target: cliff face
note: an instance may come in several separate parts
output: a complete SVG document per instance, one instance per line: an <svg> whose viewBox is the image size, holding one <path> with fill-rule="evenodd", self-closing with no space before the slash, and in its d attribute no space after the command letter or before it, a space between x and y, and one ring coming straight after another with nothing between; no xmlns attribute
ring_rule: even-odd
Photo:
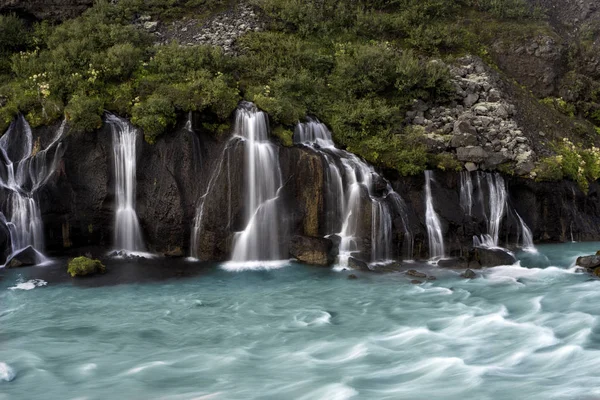
<svg viewBox="0 0 600 400"><path fill-rule="evenodd" d="M61 21L78 16L80 14L88 8L92 6L94 2L93 0L0 0L0 13L14 12L19 15L26 18L31 18L39 20L46 20Z"/></svg>
<svg viewBox="0 0 600 400"><path fill-rule="evenodd" d="M174 255L189 255L193 244L190 240L197 208L204 194L204 213L201 232L197 242L199 258L205 260L225 260L230 257L233 233L243 229L243 215L244 159L243 146L200 130L189 131L182 122L179 129L167 136L161 137L155 145L142 145L138 152L137 212L149 251ZM96 246L108 251L112 247L114 220L114 190L111 133L106 127L93 134L72 134L66 139L67 147L61 168L39 196L45 227L46 245L50 252L62 253L88 246ZM520 215L532 231L534 241L596 240L600 235L600 185L593 183L587 196L571 181L540 183L528 179L505 177L507 192L507 212L499 234L500 244L511 247L517 243L521 234L516 214ZM327 233L327 189L326 162L319 153L305 146L284 147L277 146L284 184L281 195L283 230L280 237L286 249L296 236L321 237ZM434 207L440 219L448 255L464 255L472 245L473 236L486 233L489 215L488 202L474 199L471 216L466 213L461 202L461 173L437 171L433 174L432 195ZM400 177L391 172L385 175L406 203L406 218L391 214L393 244L398 257L407 246L406 227L411 232L414 243L413 257L426 259L429 255L425 209L424 176ZM362 212L358 239L359 258L370 260L372 209L367 200ZM488 193L488 174L480 172L471 176L485 197Z"/></svg>

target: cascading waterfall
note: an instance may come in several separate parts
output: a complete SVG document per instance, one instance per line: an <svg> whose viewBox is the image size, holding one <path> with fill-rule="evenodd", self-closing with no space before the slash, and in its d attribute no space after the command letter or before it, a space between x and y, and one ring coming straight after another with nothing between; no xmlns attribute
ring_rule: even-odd
<svg viewBox="0 0 600 400"><path fill-rule="evenodd" d="M114 242L117 249L129 252L136 252L145 251L139 222L136 212L136 168L137 146L137 131L125 120L113 115L107 115L106 120L111 127L113 146L116 207Z"/></svg>
<svg viewBox="0 0 600 400"><path fill-rule="evenodd" d="M427 229L430 254L430 258L435 260L444 257L445 250L444 247L444 242L441 223L437 214L434 209L432 192L431 187L431 182L433 179L433 171L427 170L425 173L425 191L426 199L425 197L426 209L426 225Z"/></svg>
<svg viewBox="0 0 600 400"><path fill-rule="evenodd" d="M253 104L243 103L238 109L236 114L235 131L244 141L245 158L244 162L245 180L244 190L245 228L242 232L237 233L234 241L232 259L233 263L252 261L270 261L282 259L280 228L280 213L278 201L279 191L282 187L282 178L276 146L269 139L267 114L257 109Z"/></svg>
<svg viewBox="0 0 600 400"><path fill-rule="evenodd" d="M374 169L355 155L335 147L331 133L324 124L314 118L307 122L297 124L294 134L294 142L310 147L323 156L325 163L325 178L326 228L329 235L337 234L341 237L338 264L342 267L347 266L349 257L360 249L357 242L359 236L360 220L363 210L365 198L369 200L372 214L371 223L371 261L375 263L383 263L392 259L394 255L392 231L392 221L395 214L400 215L403 222L405 233L404 237L406 256L412 258L412 236L409 227L405 204L400 195L394 191L389 183L376 173ZM376 195L373 181L374 177L385 183L385 188L380 195Z"/></svg>
<svg viewBox="0 0 600 400"><path fill-rule="evenodd" d="M8 130L0 139L0 186L6 193L2 206L1 220L9 229L11 241L11 256L31 245L38 253L37 261L41 262L45 259L41 253L44 249L43 224L36 192L44 186L57 169L64 152L64 146L60 141L64 133L65 121L61 124L54 137L43 150L39 140L34 144L31 128L23 116L19 116L10 126Z"/></svg>
<svg viewBox="0 0 600 400"><path fill-rule="evenodd" d="M514 215L518 223L517 230L517 234L519 238L517 246L529 251L534 251L533 236L529 228L519 214L508 205L508 194L505 182L501 175L489 173L477 172L474 186L471 174L467 172L461 172L461 177L460 198L461 206L467 215L472 215L474 193L476 189L478 194L477 199L481 205L481 211L486 221L487 232L479 236L473 236L473 245L477 247L487 247L491 248L499 246L499 238L502 221L508 216L509 212ZM484 184L487 191L487 199L485 195Z"/></svg>

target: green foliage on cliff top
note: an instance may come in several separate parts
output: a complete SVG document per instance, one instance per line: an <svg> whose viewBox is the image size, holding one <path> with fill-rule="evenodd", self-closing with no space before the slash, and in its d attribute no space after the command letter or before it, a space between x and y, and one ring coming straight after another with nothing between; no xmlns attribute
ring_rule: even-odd
<svg viewBox="0 0 600 400"><path fill-rule="evenodd" d="M19 40L0 40L0 101L0 130L19 112L23 112L34 126L48 123L64 114L76 129L90 131L99 127L104 109L131 117L132 122L143 129L147 141L152 143L175 123L178 112L199 111L211 114L214 126L224 126L241 98L252 101L269 113L273 122L289 129L308 114L316 115L331 127L337 142L372 162L408 174L421 172L428 164L452 166L452 159L430 160L418 139L420 134L403 129L404 114L415 99L447 101L453 91L447 68L433 57L481 50L475 19L485 16L486 20L527 19L532 15L524 0L253 0L270 17L271 25L267 32L252 32L238 40L244 54L240 57L224 56L219 49L176 45L154 46L148 33L130 24L135 15L145 13L165 19L174 18L197 9L207 13L224 7L224 0L123 0L114 4L101 0L83 15L55 27L43 23L28 27L12 15L0 20L0 32L7 32L6 38L19 36ZM2 77L2 64L9 76Z"/></svg>
<svg viewBox="0 0 600 400"><path fill-rule="evenodd" d="M98 273L105 273L106 269L104 265L99 260L81 256L70 260L68 264L67 271L72 277L79 276L83 276L90 275Z"/></svg>

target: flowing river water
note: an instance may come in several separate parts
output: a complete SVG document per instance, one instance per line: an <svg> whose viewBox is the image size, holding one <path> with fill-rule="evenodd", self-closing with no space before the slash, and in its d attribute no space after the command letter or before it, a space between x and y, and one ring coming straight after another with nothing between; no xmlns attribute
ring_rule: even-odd
<svg viewBox="0 0 600 400"><path fill-rule="evenodd" d="M217 265L179 264L165 259L139 276L126 273L127 265L109 265L105 276L70 280L61 268L53 266L0 270L0 399L239 399L599 399L600 393L596 375L600 365L600 280L573 270L575 257L600 250L600 243L572 243L559 245L540 245L538 254L522 253L520 265L499 267L478 271L478 279L465 280L456 271L431 269L437 280L414 286L404 274L360 274L356 280L348 280L348 273L291 263L279 269L234 272Z"/></svg>

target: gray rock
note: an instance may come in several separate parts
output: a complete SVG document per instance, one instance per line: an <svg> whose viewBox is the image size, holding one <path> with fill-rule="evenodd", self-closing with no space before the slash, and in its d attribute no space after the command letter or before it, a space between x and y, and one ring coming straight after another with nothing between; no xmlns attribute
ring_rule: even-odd
<svg viewBox="0 0 600 400"><path fill-rule="evenodd" d="M143 24L144 28L150 32L155 32L158 27L159 22L157 21L148 21Z"/></svg>
<svg viewBox="0 0 600 400"><path fill-rule="evenodd" d="M506 250L498 248L488 248L476 247L470 252L469 259L469 267L481 268L482 267L492 267L504 265L512 265L518 261L513 254Z"/></svg>
<svg viewBox="0 0 600 400"><path fill-rule="evenodd" d="M489 157L485 160L485 167L488 169L493 169L499 165L500 165L509 161L509 158L504 154L500 152L491 152L493 153L489 153Z"/></svg>
<svg viewBox="0 0 600 400"><path fill-rule="evenodd" d="M477 170L478 169L477 165L472 162L466 162L464 166L467 171L469 172L473 172Z"/></svg>
<svg viewBox="0 0 600 400"><path fill-rule="evenodd" d="M488 101L491 102L497 102L501 100L501 96L499 91L495 89L491 89L488 94Z"/></svg>
<svg viewBox="0 0 600 400"><path fill-rule="evenodd" d="M478 100L479 99L479 95L476 93L471 93L467 95L463 101L464 106L468 108L472 107Z"/></svg>
<svg viewBox="0 0 600 400"><path fill-rule="evenodd" d="M478 105L473 108L473 110L476 115L484 115L488 114L489 111L488 108L482 105Z"/></svg>
<svg viewBox="0 0 600 400"><path fill-rule="evenodd" d="M457 157L459 161L479 163L483 162L488 156L487 152L483 148L479 146L469 146L467 147L461 147L457 148Z"/></svg>
<svg viewBox="0 0 600 400"><path fill-rule="evenodd" d="M406 275L408 275L417 278L427 278L427 276L426 274L413 269L406 271Z"/></svg>
<svg viewBox="0 0 600 400"><path fill-rule="evenodd" d="M476 273L472 270L471 269L467 269L465 272L460 275L462 278L469 279L474 279L477 277Z"/></svg>
<svg viewBox="0 0 600 400"><path fill-rule="evenodd" d="M422 125L426 122L425 121L424 117L420 116L416 116L413 120L413 123L416 125Z"/></svg>
<svg viewBox="0 0 600 400"><path fill-rule="evenodd" d="M600 266L600 253L595 255L578 257L576 261L576 265L588 269L592 269Z"/></svg>
<svg viewBox="0 0 600 400"><path fill-rule="evenodd" d="M360 270L365 271L371 271L367 263L354 257L349 257L348 262L348 267L352 269Z"/></svg>
<svg viewBox="0 0 600 400"><path fill-rule="evenodd" d="M505 119L506 117L507 119L509 115L508 111L504 105L501 105L497 107L494 113L497 117Z"/></svg>

